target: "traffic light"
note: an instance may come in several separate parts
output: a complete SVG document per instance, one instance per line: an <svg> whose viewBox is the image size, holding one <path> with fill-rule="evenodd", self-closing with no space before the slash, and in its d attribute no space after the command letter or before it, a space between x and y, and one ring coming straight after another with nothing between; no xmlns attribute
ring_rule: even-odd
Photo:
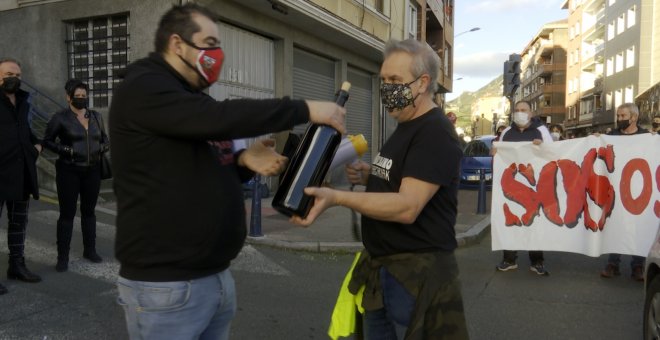
<svg viewBox="0 0 660 340"><path fill-rule="evenodd" d="M512 97L520 86L521 58L520 54L512 54L509 56L509 60L504 62L503 75L503 95L507 97Z"/></svg>

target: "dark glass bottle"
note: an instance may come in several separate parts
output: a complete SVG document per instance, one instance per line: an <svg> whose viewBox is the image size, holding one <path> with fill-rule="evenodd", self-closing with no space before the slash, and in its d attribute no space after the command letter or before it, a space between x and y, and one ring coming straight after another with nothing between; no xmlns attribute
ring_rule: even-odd
<svg viewBox="0 0 660 340"><path fill-rule="evenodd" d="M272 201L273 208L285 215L306 217L313 204L313 198L303 193L304 188L312 186L320 186L326 175L334 156L341 141L341 134L330 126L315 124L311 124L307 129L302 139L290 161ZM337 95L336 103L343 107L349 96L350 83L344 82L341 89Z"/></svg>

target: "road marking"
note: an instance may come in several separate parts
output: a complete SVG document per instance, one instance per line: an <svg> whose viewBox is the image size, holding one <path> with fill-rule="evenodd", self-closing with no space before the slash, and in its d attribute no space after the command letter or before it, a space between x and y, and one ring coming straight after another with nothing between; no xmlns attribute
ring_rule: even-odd
<svg viewBox="0 0 660 340"><path fill-rule="evenodd" d="M289 271L266 257L252 246L246 244L236 258L232 262L230 270L286 276L292 275ZM80 256L70 253L69 271L89 277L115 283L119 269L119 262L113 257L105 256L102 263L92 263ZM26 252L28 260L54 266L56 262L57 254L54 231L51 243L30 237L29 233L26 242ZM30 213L29 220L50 226L55 230L59 212L52 210L45 210ZM115 233L115 226L97 222L97 237L114 241ZM0 228L0 250L6 251L7 247L6 228ZM76 217L74 221L74 232L80 233L80 218Z"/></svg>

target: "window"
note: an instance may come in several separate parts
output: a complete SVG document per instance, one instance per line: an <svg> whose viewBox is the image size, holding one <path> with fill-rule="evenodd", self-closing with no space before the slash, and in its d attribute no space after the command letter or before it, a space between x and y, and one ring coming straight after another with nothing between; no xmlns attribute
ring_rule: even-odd
<svg viewBox="0 0 660 340"><path fill-rule="evenodd" d="M626 52L626 58L625 62L626 64L626 68L629 68L634 66L635 64L635 49L633 45L632 47L628 48Z"/></svg>
<svg viewBox="0 0 660 340"><path fill-rule="evenodd" d="M569 39L573 39L575 36L575 34L574 27L570 27L569 32Z"/></svg>
<svg viewBox="0 0 660 340"><path fill-rule="evenodd" d="M627 28L629 28L635 25L636 21L636 10L635 6L633 6L628 10L627 15Z"/></svg>
<svg viewBox="0 0 660 340"><path fill-rule="evenodd" d="M607 38L609 40L613 39L616 34L615 27L615 22L613 21L608 25Z"/></svg>
<svg viewBox="0 0 660 340"><path fill-rule="evenodd" d="M617 21L617 34L620 34L624 32L625 28L625 14L621 14L618 18Z"/></svg>
<svg viewBox="0 0 660 340"><path fill-rule="evenodd" d="M614 95L614 99L613 106L615 108L622 104L622 91L620 90L616 90Z"/></svg>
<svg viewBox="0 0 660 340"><path fill-rule="evenodd" d="M409 2L408 6L407 17L407 25L408 37L413 39L417 39L417 25L418 27L417 15L418 11L416 2Z"/></svg>
<svg viewBox="0 0 660 340"><path fill-rule="evenodd" d="M576 35L580 35L582 33L581 31L580 22L578 22L580 21L576 22L575 27L575 33Z"/></svg>
<svg viewBox="0 0 660 340"><path fill-rule="evenodd" d="M623 52L621 52L616 55L615 66L615 73L621 72L623 70L624 66L624 57Z"/></svg>
<svg viewBox="0 0 660 340"><path fill-rule="evenodd" d="M609 76L614 74L614 59L612 58L608 58L606 62L606 76Z"/></svg>
<svg viewBox="0 0 660 340"><path fill-rule="evenodd" d="M615 4L616 2L616 0L609 0L608 3L609 6L611 6Z"/></svg>
<svg viewBox="0 0 660 340"><path fill-rule="evenodd" d="M630 85L625 88L624 97L624 101L622 102L628 103L632 103L634 99L633 98L633 87L634 86Z"/></svg>
<svg viewBox="0 0 660 340"><path fill-rule="evenodd" d="M360 1L360 3L364 4L369 7L373 9L379 13L389 17L389 1L381 0L368 0L364 1Z"/></svg>
<svg viewBox="0 0 660 340"><path fill-rule="evenodd" d="M128 31L129 19L127 14L116 15L71 21L67 23L67 38L66 42L67 48L68 72L70 77L80 79L88 84L90 88L89 94L90 106L101 108L108 107L114 85L120 81L116 73L127 66L129 62L129 35Z"/></svg>
<svg viewBox="0 0 660 340"><path fill-rule="evenodd" d="M613 101L612 103L613 97L611 92L608 92L606 96L606 110L611 110L613 106Z"/></svg>
<svg viewBox="0 0 660 340"><path fill-rule="evenodd" d="M572 94L573 92L573 80L569 80L568 86L568 90L569 94Z"/></svg>
<svg viewBox="0 0 660 340"><path fill-rule="evenodd" d="M452 55L451 52L450 48L447 46L444 50L444 71L445 76L449 76L450 74L450 59Z"/></svg>

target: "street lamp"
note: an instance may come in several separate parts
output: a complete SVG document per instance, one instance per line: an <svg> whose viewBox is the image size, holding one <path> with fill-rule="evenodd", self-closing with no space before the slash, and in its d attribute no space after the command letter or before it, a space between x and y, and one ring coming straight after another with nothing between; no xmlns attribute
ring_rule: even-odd
<svg viewBox="0 0 660 340"><path fill-rule="evenodd" d="M462 32L459 33L454 36L454 38L458 37L459 36L467 33L476 31L480 30L480 27L475 27L473 28L472 28L466 31Z"/></svg>

